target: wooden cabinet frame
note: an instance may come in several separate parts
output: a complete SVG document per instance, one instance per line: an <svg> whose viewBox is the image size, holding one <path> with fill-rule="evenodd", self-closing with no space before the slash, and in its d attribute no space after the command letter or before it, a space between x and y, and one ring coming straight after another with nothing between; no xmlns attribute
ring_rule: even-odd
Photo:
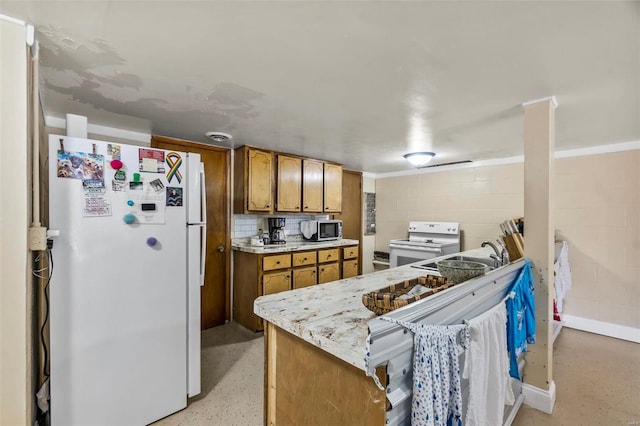
<svg viewBox="0 0 640 426"><path fill-rule="evenodd" d="M279 212L288 213L340 213L342 209L342 165L335 163L298 156L285 153L260 149L245 145L235 149L233 212L237 214L265 213L270 214Z"/></svg>
<svg viewBox="0 0 640 426"><path fill-rule="evenodd" d="M274 213L274 152L263 150L247 146L244 146L235 150L234 165L234 213L238 214L259 213Z"/></svg>
<svg viewBox="0 0 640 426"><path fill-rule="evenodd" d="M344 277L345 270L350 276L354 275L354 261L357 276L358 250L358 245L327 248L322 248L291 252L262 254L250 253L238 250L234 251L234 278L233 319L242 325L254 331L264 330L262 320L253 313L253 304L255 299L263 295L338 280Z"/></svg>

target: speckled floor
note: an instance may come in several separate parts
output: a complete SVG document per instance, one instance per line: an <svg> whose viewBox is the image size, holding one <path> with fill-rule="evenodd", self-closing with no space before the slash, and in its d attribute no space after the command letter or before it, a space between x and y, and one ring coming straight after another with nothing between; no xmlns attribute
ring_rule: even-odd
<svg viewBox="0 0 640 426"><path fill-rule="evenodd" d="M556 384L557 397L553 415L548 415L523 405L520 409L513 426L549 425L640 425L640 344L605 337L598 335L565 328L556 340L554 347L554 380ZM251 332L234 323L204 331L203 336L202 373L202 394L190 400L187 408L154 424L154 426L204 425L219 426L260 426L263 422L263 368L264 352L262 335Z"/></svg>
<svg viewBox="0 0 640 426"><path fill-rule="evenodd" d="M187 408L153 424L155 426L259 426L263 424L264 340L262 333L256 334L235 323L231 323L226 325L212 328L202 332L202 390L201 394L189 400Z"/></svg>
<svg viewBox="0 0 640 426"><path fill-rule="evenodd" d="M640 344L611 338L595 334L564 328L554 343L554 362L553 379L556 385L556 402L553 413L549 415L523 405L513 423L514 426L547 425L640 425Z"/></svg>

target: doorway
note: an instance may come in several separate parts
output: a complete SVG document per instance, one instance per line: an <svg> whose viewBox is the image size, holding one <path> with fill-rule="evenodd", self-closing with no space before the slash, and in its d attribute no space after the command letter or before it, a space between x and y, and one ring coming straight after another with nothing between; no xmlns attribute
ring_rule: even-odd
<svg viewBox="0 0 640 426"><path fill-rule="evenodd" d="M231 191L230 184L230 149L213 146L155 135L151 137L151 146L155 148L188 152L200 154L201 160L204 164L206 181L207 217L205 283L201 288L201 329L206 329L223 324L230 319L230 216L229 203Z"/></svg>

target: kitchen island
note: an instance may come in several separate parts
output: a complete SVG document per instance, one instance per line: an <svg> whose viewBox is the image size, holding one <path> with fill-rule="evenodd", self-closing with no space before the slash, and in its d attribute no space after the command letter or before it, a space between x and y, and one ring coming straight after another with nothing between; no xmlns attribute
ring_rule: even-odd
<svg viewBox="0 0 640 426"><path fill-rule="evenodd" d="M377 316L362 305L362 295L402 281L427 275L427 271L407 265L321 285L261 297L255 300L254 312L266 322L265 331L265 425L286 424L315 424L384 425L388 403L386 392L375 385L373 380L365 375L365 348L368 331L368 322ZM435 294L422 302L446 298L447 294L476 281L470 280ZM489 248L481 248L462 253L468 256L488 259L493 251ZM387 381L385 367L375 370L384 387ZM499 269L488 274L499 273Z"/></svg>

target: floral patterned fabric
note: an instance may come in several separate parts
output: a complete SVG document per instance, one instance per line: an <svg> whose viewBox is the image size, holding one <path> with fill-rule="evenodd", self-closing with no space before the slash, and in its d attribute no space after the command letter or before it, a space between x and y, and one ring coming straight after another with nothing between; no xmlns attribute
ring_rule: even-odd
<svg viewBox="0 0 640 426"><path fill-rule="evenodd" d="M459 356L469 341L468 327L464 325L440 326L416 324L385 317L379 318L409 328L414 334L413 385L412 412L411 423L414 426L432 426L447 425L450 417L450 424L457 425L462 424L462 397L461 390ZM457 342L460 332L462 348Z"/></svg>

